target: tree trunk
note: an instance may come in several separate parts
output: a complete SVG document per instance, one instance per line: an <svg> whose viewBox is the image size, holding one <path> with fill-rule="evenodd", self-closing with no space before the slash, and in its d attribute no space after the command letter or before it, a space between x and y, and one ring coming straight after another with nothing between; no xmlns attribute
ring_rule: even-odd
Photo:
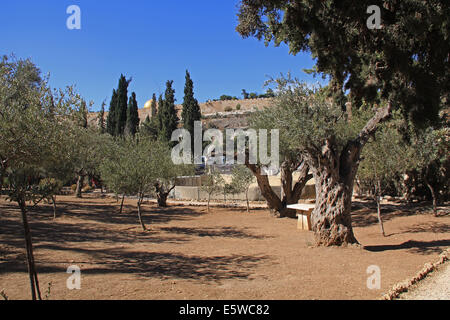
<svg viewBox="0 0 450 320"><path fill-rule="evenodd" d="M28 223L26 206L24 198L18 200L18 204L21 210L22 222L23 222L25 243L26 247L27 259L28 270L30 281L31 292L32 300L37 300L37 299L41 300L41 295L39 286L38 277L35 267L32 240L31 235L31 231Z"/></svg>
<svg viewBox="0 0 450 320"><path fill-rule="evenodd" d="M427 178L424 178L426 184L431 193L432 197L432 201L433 211L434 216L438 216L437 209L437 200L435 192L433 187L429 182Z"/></svg>
<svg viewBox="0 0 450 320"><path fill-rule="evenodd" d="M137 205L138 209L138 216L140 224L143 230L144 231L148 230L147 229L142 219L141 205L143 200L143 195L138 195L138 201Z"/></svg>
<svg viewBox="0 0 450 320"><path fill-rule="evenodd" d="M376 197L377 210L377 214L380 227L381 232L384 237L386 236L385 234L383 222L381 215L381 198L378 194Z"/></svg>
<svg viewBox="0 0 450 320"><path fill-rule="evenodd" d="M353 185L348 185L340 181L336 178L337 172L333 172L323 169L320 174L314 175L316 182L316 204L311 216L311 220L312 228L315 233L316 241L318 245L330 246L335 245L339 246L345 244L357 244L358 242L353 234L351 214L351 202Z"/></svg>
<svg viewBox="0 0 450 320"><path fill-rule="evenodd" d="M385 234L383 222L381 215L381 185L380 181L377 181L377 184L375 192L375 198L377 206L377 214L380 227L382 235L385 237L386 236Z"/></svg>
<svg viewBox="0 0 450 320"><path fill-rule="evenodd" d="M80 174L79 173L77 181L76 190L75 194L76 198L82 198L82 190L84 182L84 175Z"/></svg>
<svg viewBox="0 0 450 320"><path fill-rule="evenodd" d="M53 207L54 219L56 219L57 212L56 203L56 195L52 195L52 203Z"/></svg>
<svg viewBox="0 0 450 320"><path fill-rule="evenodd" d="M302 192L306 184L312 177L309 173L309 167L301 157L299 162L294 163L290 161L284 161L281 166L281 182L283 195L281 198L275 193L270 185L268 176L263 174L261 169L259 166L246 163L246 165L252 172L256 178L259 187L262 195L266 199L269 209L277 212L280 218L285 217L291 217L295 218L295 210L287 209L287 205L298 203ZM298 168L299 170L299 178L293 187L293 177L292 179L293 172Z"/></svg>
<svg viewBox="0 0 450 320"><path fill-rule="evenodd" d="M121 203L120 207L119 214L122 214L123 210L123 206L125 197L125 194L122 195Z"/></svg>
<svg viewBox="0 0 450 320"><path fill-rule="evenodd" d="M352 229L351 208L354 181L359 164L362 149L367 142L370 136L376 132L378 125L382 122L387 120L391 115L391 101L386 106L377 110L375 114L366 124L355 139L349 140L340 153L336 143L336 139L332 136L325 140L323 144L318 148L312 147L305 151L306 158L314 175L316 190L316 204L311 216L312 229L315 233L317 244L326 246L352 244L358 244Z"/></svg>
<svg viewBox="0 0 450 320"><path fill-rule="evenodd" d="M175 187L175 185L173 185L170 189L166 191L163 184L157 183L154 185L155 189L157 198L157 201L158 207L167 207L167 200L170 193Z"/></svg>
<svg viewBox="0 0 450 320"><path fill-rule="evenodd" d="M210 202L211 194L208 194L207 208L207 212L210 213Z"/></svg>
<svg viewBox="0 0 450 320"><path fill-rule="evenodd" d="M248 187L245 193L246 197L247 212L248 213L250 213L249 206L248 191Z"/></svg>
<svg viewBox="0 0 450 320"><path fill-rule="evenodd" d="M424 181L430 191L432 198L433 212L434 216L437 216L437 200L435 192L433 187L429 181L428 178L429 173L430 169L430 165L428 165L425 172L424 177Z"/></svg>

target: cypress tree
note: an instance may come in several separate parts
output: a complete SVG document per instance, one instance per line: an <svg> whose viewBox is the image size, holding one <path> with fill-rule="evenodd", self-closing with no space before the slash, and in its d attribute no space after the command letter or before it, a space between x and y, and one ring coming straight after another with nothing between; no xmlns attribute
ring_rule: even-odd
<svg viewBox="0 0 450 320"><path fill-rule="evenodd" d="M119 84L117 92L117 106L115 136L123 135L125 128L127 119L128 97L128 86L132 79L127 80L123 74L122 74L119 80Z"/></svg>
<svg viewBox="0 0 450 320"><path fill-rule="evenodd" d="M160 94L158 100L158 105L157 120L157 124L158 134L159 136L159 132L162 130L163 124L163 116L164 102L162 94Z"/></svg>
<svg viewBox="0 0 450 320"><path fill-rule="evenodd" d="M153 93L151 105L151 118L154 118L156 116L157 112L156 96L155 93Z"/></svg>
<svg viewBox="0 0 450 320"><path fill-rule="evenodd" d="M98 124L99 132L102 134L106 132L105 114L105 102L103 102L101 108L101 109L98 116Z"/></svg>
<svg viewBox="0 0 450 320"><path fill-rule="evenodd" d="M139 123L138 104L137 106L136 95L134 91L129 99L127 111L126 129L126 133L133 136L135 135L138 129Z"/></svg>
<svg viewBox="0 0 450 320"><path fill-rule="evenodd" d="M188 130L193 137L194 131L194 122L201 120L201 111L198 102L194 97L193 82L188 71L186 69L186 75L185 79L186 79L184 91L184 96L182 116L184 128Z"/></svg>
<svg viewBox="0 0 450 320"><path fill-rule="evenodd" d="M175 91L172 87L173 81L167 81L166 84L165 98L163 103L160 107L158 114L160 114L160 120L161 128L159 133L160 135L160 139L167 140L165 141L170 141L171 137L173 131L177 129L178 120L177 113L175 107Z"/></svg>
<svg viewBox="0 0 450 320"><path fill-rule="evenodd" d="M117 92L114 88L113 91L112 97L110 103L109 112L107 118L106 129L107 133L114 136L115 135L116 125L117 103Z"/></svg>

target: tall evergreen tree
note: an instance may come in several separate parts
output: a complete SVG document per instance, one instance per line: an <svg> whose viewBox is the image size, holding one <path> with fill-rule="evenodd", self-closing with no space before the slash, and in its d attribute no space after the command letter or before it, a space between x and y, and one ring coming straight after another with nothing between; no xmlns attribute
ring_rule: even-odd
<svg viewBox="0 0 450 320"><path fill-rule="evenodd" d="M136 95L134 91L129 99L127 111L126 130L125 130L127 134L134 136L138 130L139 124L140 119L139 121L138 105L136 99Z"/></svg>
<svg viewBox="0 0 450 320"><path fill-rule="evenodd" d="M173 131L177 129L178 120L177 113L175 107L175 91L172 87L173 81L167 81L166 84L165 98L163 103L160 107L158 114L161 114L160 118L161 128L159 133L160 139L170 141L171 137Z"/></svg>
<svg viewBox="0 0 450 320"><path fill-rule="evenodd" d="M102 134L106 132L105 112L105 101L103 101L100 112L99 111L98 120L98 124L99 132Z"/></svg>
<svg viewBox="0 0 450 320"><path fill-rule="evenodd" d="M162 94L160 94L158 100L158 105L157 120L157 124L158 134L162 129L163 123L162 125L163 120L163 116L164 102Z"/></svg>
<svg viewBox="0 0 450 320"><path fill-rule="evenodd" d="M151 118L154 118L155 117L157 113L157 108L156 95L157 94L153 93L151 105Z"/></svg>
<svg viewBox="0 0 450 320"><path fill-rule="evenodd" d="M117 102L116 125L115 134L116 136L123 135L125 129L127 118L128 96L128 86L132 79L127 80L123 74L122 74L119 80L119 83L117 91Z"/></svg>
<svg viewBox="0 0 450 320"><path fill-rule="evenodd" d="M106 132L113 136L115 135L116 127L116 122L117 115L116 117L117 111L117 92L114 88L113 91L112 97L110 103L109 112L107 117L106 126Z"/></svg>
<svg viewBox="0 0 450 320"><path fill-rule="evenodd" d="M193 82L188 71L186 69L186 75L185 79L186 79L184 91L184 97L182 114L183 124L184 128L188 130L193 137L194 131L194 122L201 120L201 111L198 102L194 97Z"/></svg>

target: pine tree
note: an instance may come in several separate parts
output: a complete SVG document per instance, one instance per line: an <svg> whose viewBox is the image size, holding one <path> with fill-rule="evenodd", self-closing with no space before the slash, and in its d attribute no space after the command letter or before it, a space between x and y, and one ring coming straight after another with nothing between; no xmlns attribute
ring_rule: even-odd
<svg viewBox="0 0 450 320"><path fill-rule="evenodd" d="M173 131L177 129L178 120L177 113L175 107L175 91L172 87L173 81L167 81L166 84L165 98L163 103L160 107L158 114L160 114L160 123L161 125L159 135L160 139L170 141L171 137Z"/></svg>
<svg viewBox="0 0 450 320"><path fill-rule="evenodd" d="M110 103L109 112L107 117L106 126L106 130L110 135L115 136L116 124L117 104L117 92L114 88L113 91L112 97Z"/></svg>
<svg viewBox="0 0 450 320"><path fill-rule="evenodd" d="M194 133L194 122L201 120L201 111L198 102L194 97L193 82L188 71L186 69L186 79L184 91L184 96L182 116L184 128L188 130L192 137Z"/></svg>
<svg viewBox="0 0 450 320"><path fill-rule="evenodd" d="M125 130L127 134L134 136L138 130L139 124L140 119L139 121L138 105L136 99L136 95L134 91L129 99L127 111L126 130Z"/></svg>

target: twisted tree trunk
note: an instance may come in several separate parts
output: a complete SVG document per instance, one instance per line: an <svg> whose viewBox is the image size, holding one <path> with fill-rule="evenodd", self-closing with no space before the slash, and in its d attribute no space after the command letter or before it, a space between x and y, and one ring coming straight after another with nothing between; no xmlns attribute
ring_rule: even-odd
<svg viewBox="0 0 450 320"><path fill-rule="evenodd" d="M331 166L322 166L317 170L313 170L314 174L316 190L316 204L311 216L312 229L315 233L316 241L317 245L323 245L327 246L358 243L353 233L351 214L351 201L353 188L353 184L345 183L339 176L338 170Z"/></svg>
<svg viewBox="0 0 450 320"><path fill-rule="evenodd" d="M379 124L389 118L391 114L391 103L388 103L386 107L379 109L373 117L367 123L355 139L347 142L340 154L334 137L325 140L321 148L307 149L305 153L308 162L314 175L316 187L316 206L312 213L311 218L312 228L315 234L317 244L328 246L334 245L357 244L358 242L355 237L352 229L351 208L353 189L356 174L359 164L361 151L371 135L375 133Z"/></svg>
<svg viewBox="0 0 450 320"><path fill-rule="evenodd" d="M175 185L173 185L167 190L165 189L163 184L161 183L155 183L154 186L157 199L158 206L161 207L167 207L167 199L170 193L175 187Z"/></svg>

